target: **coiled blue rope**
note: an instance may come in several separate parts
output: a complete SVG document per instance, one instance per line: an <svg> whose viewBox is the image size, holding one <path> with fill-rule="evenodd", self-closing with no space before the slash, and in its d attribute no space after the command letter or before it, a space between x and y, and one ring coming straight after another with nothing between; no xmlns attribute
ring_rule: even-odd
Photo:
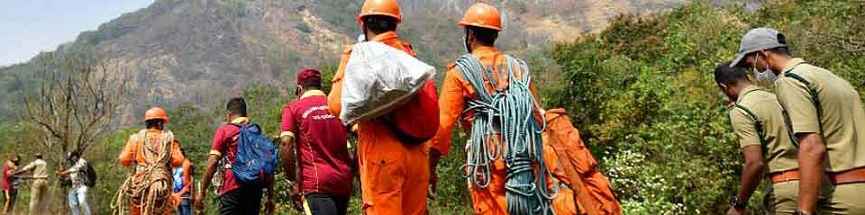
<svg viewBox="0 0 865 215"><path fill-rule="evenodd" d="M456 64L463 76L474 88L478 98L467 102L467 107L463 114L473 111L474 115L469 142L467 146L468 151L466 169L466 176L469 183L480 188L489 187L493 161L499 158L504 158L508 168L505 187L509 214L516 215L553 214L550 205L555 191L550 191L545 185L549 173L543 159L543 150L541 134L545 123L538 123L533 116L535 105L535 99L529 88L531 81L528 68L525 62L506 55L506 69L509 79L508 88L490 94L483 85L485 79L496 85L496 79L492 77L492 70L485 68L475 56L468 54L459 58ZM521 78L515 75L514 71L519 71Z"/></svg>

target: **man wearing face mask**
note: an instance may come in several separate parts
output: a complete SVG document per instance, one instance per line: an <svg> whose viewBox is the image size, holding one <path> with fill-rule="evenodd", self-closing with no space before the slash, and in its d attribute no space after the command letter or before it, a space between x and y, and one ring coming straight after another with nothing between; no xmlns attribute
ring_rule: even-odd
<svg viewBox="0 0 865 215"><path fill-rule="evenodd" d="M798 173L797 150L790 137L784 120L783 110L775 95L758 86L752 84L747 75L747 71L740 67L731 67L727 64L722 64L717 67L714 73L716 82L721 90L734 104L729 111L731 124L738 138L745 162L742 170L741 183L737 194L733 197L727 215L744 214L749 199L759 184L764 173L768 173L767 177L772 183L772 192L769 196L766 207L773 214L792 214L797 210L798 179L790 176Z"/></svg>
<svg viewBox="0 0 865 215"><path fill-rule="evenodd" d="M798 160L800 168L799 205L798 214L826 213L831 214L865 214L865 199L860 196L865 190L865 111L859 94L850 83L827 70L807 63L802 58L793 58L790 53L784 35L773 29L765 28L757 28L748 32L742 39L739 52L732 65L745 66L762 72L763 77L777 76L774 86L780 103L788 114L790 129L799 145Z"/></svg>

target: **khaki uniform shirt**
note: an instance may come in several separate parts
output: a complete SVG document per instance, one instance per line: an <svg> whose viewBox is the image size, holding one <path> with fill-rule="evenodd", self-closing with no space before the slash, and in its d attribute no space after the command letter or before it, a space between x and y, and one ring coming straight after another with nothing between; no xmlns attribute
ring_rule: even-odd
<svg viewBox="0 0 865 215"><path fill-rule="evenodd" d="M47 164L44 160L40 159L38 159L33 161L19 171L33 171L32 174L33 179L48 179L49 173L48 175Z"/></svg>
<svg viewBox="0 0 865 215"><path fill-rule="evenodd" d="M859 167L865 167L865 113L860 95L850 83L827 70L805 63L802 59L794 58L785 68L783 74L775 83L776 91L779 101L788 113L793 133L816 133L821 134L827 149L827 172L839 172ZM810 94L811 90L816 92L819 103L819 109L815 106L814 99ZM809 83L809 85L793 78L797 75Z"/></svg>
<svg viewBox="0 0 865 215"><path fill-rule="evenodd" d="M797 148L791 138L784 120L783 110L775 95L753 85L746 88L739 93L737 104L749 110L760 120L766 145L762 149L769 168L769 173L781 172L798 168L797 157ZM754 145L761 146L761 141L757 131L755 119L746 112L740 108L733 108L729 113L732 125L736 134L739 138L741 148Z"/></svg>

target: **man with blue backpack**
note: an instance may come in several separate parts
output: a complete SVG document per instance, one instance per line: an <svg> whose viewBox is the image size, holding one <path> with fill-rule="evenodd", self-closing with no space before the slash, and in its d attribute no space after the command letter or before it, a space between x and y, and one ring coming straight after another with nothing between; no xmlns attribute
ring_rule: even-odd
<svg viewBox="0 0 865 215"><path fill-rule="evenodd" d="M222 184L218 192L220 205L219 214L223 215L248 214L259 214L263 190L267 190L266 214L271 214L274 208L273 199L273 177L277 159L277 153L271 140L264 136L259 126L251 122L247 114L246 101L242 98L231 98L226 107L228 122L217 129L213 141L201 187L202 191L197 193L194 204L199 211L204 209L204 200L212 178L216 171L225 171L222 175Z"/></svg>

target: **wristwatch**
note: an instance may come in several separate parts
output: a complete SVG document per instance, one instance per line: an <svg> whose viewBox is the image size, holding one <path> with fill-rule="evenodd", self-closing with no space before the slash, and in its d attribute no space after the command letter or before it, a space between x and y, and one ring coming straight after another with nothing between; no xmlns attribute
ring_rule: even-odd
<svg viewBox="0 0 865 215"><path fill-rule="evenodd" d="M738 196L733 196L730 202L730 207L737 209L743 209L747 207L747 201L743 201L738 198Z"/></svg>
<svg viewBox="0 0 865 215"><path fill-rule="evenodd" d="M794 214L795 215L811 215L811 213L808 213L801 209L797 209Z"/></svg>

